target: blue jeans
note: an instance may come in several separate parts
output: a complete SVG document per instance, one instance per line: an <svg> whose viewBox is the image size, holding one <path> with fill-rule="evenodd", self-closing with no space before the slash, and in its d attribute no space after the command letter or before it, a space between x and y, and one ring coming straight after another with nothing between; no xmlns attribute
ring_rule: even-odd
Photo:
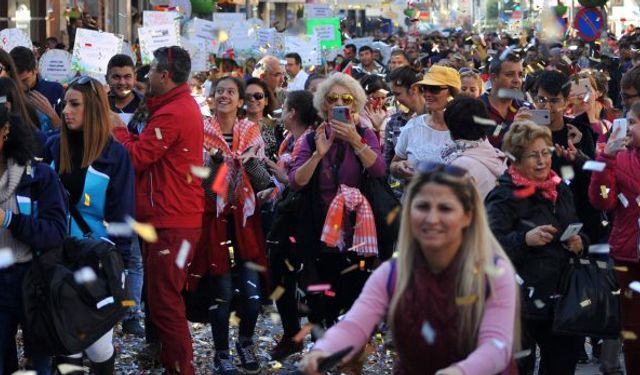
<svg viewBox="0 0 640 375"><path fill-rule="evenodd" d="M31 357L31 369L35 370L38 375L49 375L51 371L50 357L46 356L36 355L31 352L30 337L28 333L24 332L24 325L25 319L23 307L22 284L25 276L31 264L31 262L16 264L8 268L0 270L0 375L5 367L5 361L11 360L5 357L11 344L11 340L15 340L18 326L22 324L25 347L25 355Z"/></svg>
<svg viewBox="0 0 640 375"><path fill-rule="evenodd" d="M255 270L247 268L243 263L239 263L229 272L221 276L212 277L212 286L213 294L209 311L209 320L211 324L215 351L225 351L229 349L229 321L234 288L238 293L238 317L240 318L239 337L244 338L251 338L255 332L255 328L261 305L260 298L261 294L259 273Z"/></svg>
<svg viewBox="0 0 640 375"><path fill-rule="evenodd" d="M130 299L135 302L135 306L129 306L125 319L137 318L141 313L141 299L143 283L143 265L140 244L139 238L135 235L132 239L131 253L129 263L127 266L127 272L126 285Z"/></svg>

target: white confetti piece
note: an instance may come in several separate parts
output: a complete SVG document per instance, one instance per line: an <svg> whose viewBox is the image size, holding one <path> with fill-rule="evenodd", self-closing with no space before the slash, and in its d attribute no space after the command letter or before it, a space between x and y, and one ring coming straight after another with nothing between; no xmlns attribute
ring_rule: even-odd
<svg viewBox="0 0 640 375"><path fill-rule="evenodd" d="M487 274L492 277L499 277L503 275L505 271L502 267L499 267L492 263L487 263L484 268L484 269L486 273Z"/></svg>
<svg viewBox="0 0 640 375"><path fill-rule="evenodd" d="M498 90L498 98L503 99L509 99L524 100L524 93L520 90L510 89L506 89L502 88Z"/></svg>
<svg viewBox="0 0 640 375"><path fill-rule="evenodd" d="M168 255L170 254L170 250L169 249L165 249L160 251L157 253L160 255Z"/></svg>
<svg viewBox="0 0 640 375"><path fill-rule="evenodd" d="M211 173L211 169L207 167L198 166L192 165L190 169L191 169L191 173L195 176L202 179L205 179L209 177Z"/></svg>
<svg viewBox="0 0 640 375"><path fill-rule="evenodd" d="M590 161L585 162L583 166L583 170L587 170L591 171L602 172L606 167L606 163L592 160L588 160Z"/></svg>
<svg viewBox="0 0 640 375"><path fill-rule="evenodd" d="M527 349L527 350L520 351L513 354L513 359L516 360L527 357L527 356L531 355L532 351L531 349Z"/></svg>
<svg viewBox="0 0 640 375"><path fill-rule="evenodd" d="M77 284L82 284L94 282L97 278L97 277L94 271L91 267L84 267L79 270L75 272L74 273L74 279Z"/></svg>
<svg viewBox="0 0 640 375"><path fill-rule="evenodd" d="M176 258L176 264L180 269L184 269L189 252L191 248L191 245L189 241L185 240L183 240L180 247L178 254Z"/></svg>
<svg viewBox="0 0 640 375"><path fill-rule="evenodd" d="M486 118L475 116L472 117L475 124L489 126L497 126L497 124L494 120Z"/></svg>
<svg viewBox="0 0 640 375"><path fill-rule="evenodd" d="M528 291L529 289L528 297L531 298L532 298L535 291L535 288L533 287L527 287Z"/></svg>
<svg viewBox="0 0 640 375"><path fill-rule="evenodd" d="M503 124L500 124L496 126L494 131L492 135L495 137L499 136L501 132L503 126L501 125Z"/></svg>
<svg viewBox="0 0 640 375"><path fill-rule="evenodd" d="M563 180L569 181L573 179L575 176L575 172L572 166L570 165L563 165L560 170Z"/></svg>
<svg viewBox="0 0 640 375"><path fill-rule="evenodd" d="M581 302L580 301L580 306L584 308L592 304L592 301L589 299L587 299L585 300Z"/></svg>
<svg viewBox="0 0 640 375"><path fill-rule="evenodd" d="M499 349L503 349L506 347L506 343L504 341L493 338L491 343Z"/></svg>
<svg viewBox="0 0 640 375"><path fill-rule="evenodd" d="M629 284L629 288L637 293L640 293L640 281L634 281Z"/></svg>
<svg viewBox="0 0 640 375"><path fill-rule="evenodd" d="M158 140L162 140L163 138L162 132L161 132L160 128L154 128L156 137Z"/></svg>
<svg viewBox="0 0 640 375"><path fill-rule="evenodd" d="M424 322L422 326L421 331L423 337L428 344L431 345L433 344L435 340L436 334L429 322Z"/></svg>
<svg viewBox="0 0 640 375"><path fill-rule="evenodd" d="M635 200L636 202L639 207L640 205L640 196L639 196L638 197L637 196Z"/></svg>
<svg viewBox="0 0 640 375"><path fill-rule="evenodd" d="M516 273L515 275L516 283L517 281L518 285L522 285L524 284L524 280L520 277L520 275Z"/></svg>
<svg viewBox="0 0 640 375"><path fill-rule="evenodd" d="M63 375L77 371L86 372L84 373L89 373L90 369L86 367L80 366L75 365L66 363L62 363L57 366L59 373Z"/></svg>
<svg viewBox="0 0 640 375"><path fill-rule="evenodd" d="M244 263L244 266L249 269L252 270L259 272L265 272L267 271L266 267L263 266L253 262L252 262L249 261Z"/></svg>
<svg viewBox="0 0 640 375"><path fill-rule="evenodd" d="M546 305L547 304L542 301L543 300L537 299L534 302L535 306L539 309L543 309Z"/></svg>
<svg viewBox="0 0 640 375"><path fill-rule="evenodd" d="M0 250L0 269L7 268L11 266L15 263L15 256L13 250L9 248L3 248L1 249Z"/></svg>
<svg viewBox="0 0 640 375"><path fill-rule="evenodd" d="M590 245L588 249L588 252L594 254L607 254L611 251L610 250L609 244L593 244L595 245Z"/></svg>
<svg viewBox="0 0 640 375"><path fill-rule="evenodd" d="M247 284L248 284L254 288L258 287L256 285L256 284L248 280L247 279Z"/></svg>
<svg viewBox="0 0 640 375"><path fill-rule="evenodd" d="M627 208L629 206L629 202L628 200L623 193L619 193L618 196L618 198L620 202L623 206L625 208Z"/></svg>

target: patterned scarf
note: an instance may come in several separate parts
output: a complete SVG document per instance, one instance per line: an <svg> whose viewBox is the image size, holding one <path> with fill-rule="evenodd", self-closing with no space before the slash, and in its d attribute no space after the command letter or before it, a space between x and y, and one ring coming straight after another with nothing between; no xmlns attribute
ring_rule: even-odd
<svg viewBox="0 0 640 375"><path fill-rule="evenodd" d="M278 151L278 166L285 169L289 170L296 158L299 153L302 146L306 140L308 133L309 135L313 131L312 127L308 127L298 138L295 142L292 151L290 152L287 151L288 146L293 140L293 136L290 132L281 144Z"/></svg>
<svg viewBox="0 0 640 375"><path fill-rule="evenodd" d="M231 149L226 142L217 117L211 117L205 121L204 129L205 137L205 149L220 149L224 158L223 164L220 168L218 173L224 173L224 182L222 190L216 189L218 193L216 199L218 217L223 212L226 206L230 204L228 190L233 189L233 195L237 203L242 205L243 219L244 226L248 217L254 215L256 204L255 195L249 179L240 159L241 154L253 146L258 146L257 158L264 159L264 143L261 137L259 125L246 119L237 119L233 127L233 140ZM216 176L216 181L223 177Z"/></svg>
<svg viewBox="0 0 640 375"><path fill-rule="evenodd" d="M356 251L359 255L370 256L374 256L378 255L377 238L374 215L371 206L367 200L358 189L341 184L338 193L330 204L323 228L321 239L328 247L344 247L344 235L342 221L343 221L345 204L348 212L356 211L356 222L353 240L353 246L347 250Z"/></svg>
<svg viewBox="0 0 640 375"><path fill-rule="evenodd" d="M507 170L512 179L513 182L516 186L523 187L518 191L523 192L529 192L526 195L520 194L516 191L520 197L525 198L528 196L535 194L536 191L540 191L544 198L554 203L556 202L558 195L556 187L561 183L561 179L552 169L547 179L547 180L540 182L534 181L522 176L518 170L513 165Z"/></svg>

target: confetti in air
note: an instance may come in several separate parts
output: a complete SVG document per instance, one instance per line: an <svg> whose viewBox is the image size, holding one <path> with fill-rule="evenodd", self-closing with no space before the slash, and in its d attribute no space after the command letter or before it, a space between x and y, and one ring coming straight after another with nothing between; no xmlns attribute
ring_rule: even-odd
<svg viewBox="0 0 640 375"><path fill-rule="evenodd" d="M429 322L424 322L422 326L421 331L423 337L427 343L427 344L432 345L435 341L436 334Z"/></svg>

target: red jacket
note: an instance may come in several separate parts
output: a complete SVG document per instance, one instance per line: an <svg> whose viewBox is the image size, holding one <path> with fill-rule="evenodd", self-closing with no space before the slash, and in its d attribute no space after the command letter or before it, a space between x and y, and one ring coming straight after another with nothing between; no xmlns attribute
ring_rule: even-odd
<svg viewBox="0 0 640 375"><path fill-rule="evenodd" d="M614 215L613 227L609 238L610 254L615 260L636 262L640 259L638 246L640 207L640 200L636 201L640 195L640 180L637 174L640 169L640 150L635 149L619 152L616 158L607 157L602 154L597 157L598 161L607 163L604 172L593 172L589 187L589 200L596 209L612 211ZM628 202L627 208L623 205L621 200L618 196L621 192ZM603 194L601 186L610 189L607 194Z"/></svg>
<svg viewBox="0 0 640 375"><path fill-rule="evenodd" d="M203 166L203 156L204 126L200 110L192 96L188 84L183 84L160 96L147 98L147 104L150 115L147 124L140 135L129 134L125 127L118 127L113 134L129 152L136 172L136 216L139 221L149 222L157 228L201 228L204 209L204 194L200 179L190 173L191 165Z"/></svg>

